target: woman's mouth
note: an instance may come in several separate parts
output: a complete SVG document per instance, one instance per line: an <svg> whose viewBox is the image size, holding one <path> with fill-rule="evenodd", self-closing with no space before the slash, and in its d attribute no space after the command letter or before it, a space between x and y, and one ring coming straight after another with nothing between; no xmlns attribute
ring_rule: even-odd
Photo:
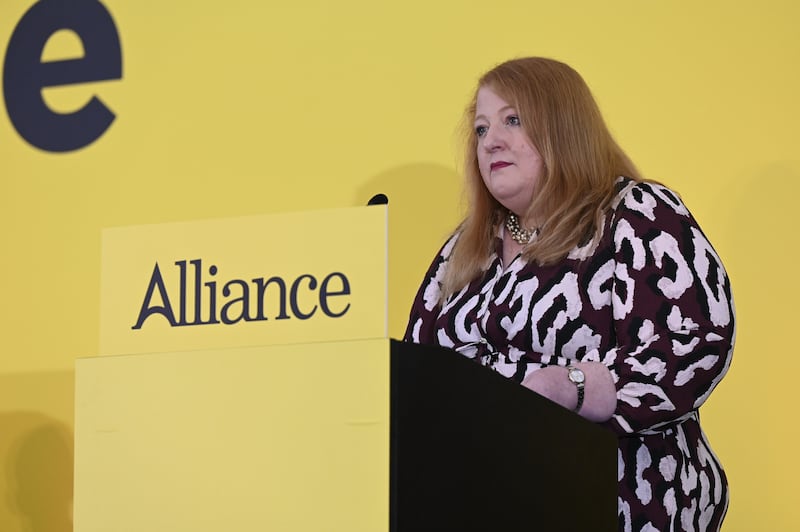
<svg viewBox="0 0 800 532"><path fill-rule="evenodd" d="M508 166L511 166L511 163L503 161L498 161L490 164L490 170L493 171L504 168Z"/></svg>

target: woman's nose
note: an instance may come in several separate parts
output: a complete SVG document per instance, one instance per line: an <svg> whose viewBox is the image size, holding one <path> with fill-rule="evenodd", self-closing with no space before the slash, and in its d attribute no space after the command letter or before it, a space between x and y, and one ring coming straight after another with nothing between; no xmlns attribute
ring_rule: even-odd
<svg viewBox="0 0 800 532"><path fill-rule="evenodd" d="M483 144L485 149L488 151L495 151L506 146L506 139L502 128L492 127L487 130L484 136L484 140Z"/></svg>

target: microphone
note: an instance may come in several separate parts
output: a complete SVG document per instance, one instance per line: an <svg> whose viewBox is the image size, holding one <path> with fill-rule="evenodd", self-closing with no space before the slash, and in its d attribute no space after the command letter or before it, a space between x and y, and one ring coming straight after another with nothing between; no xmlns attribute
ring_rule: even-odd
<svg viewBox="0 0 800 532"><path fill-rule="evenodd" d="M377 205L386 205L389 201L386 195L382 193L378 193L373 196L367 203L368 206Z"/></svg>

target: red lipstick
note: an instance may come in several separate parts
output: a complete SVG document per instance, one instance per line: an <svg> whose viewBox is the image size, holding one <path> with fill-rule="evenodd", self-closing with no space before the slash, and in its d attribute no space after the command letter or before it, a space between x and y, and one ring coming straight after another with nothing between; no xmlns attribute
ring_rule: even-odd
<svg viewBox="0 0 800 532"><path fill-rule="evenodd" d="M492 171L506 167L511 165L511 163L503 161L498 161L490 164L490 170Z"/></svg>

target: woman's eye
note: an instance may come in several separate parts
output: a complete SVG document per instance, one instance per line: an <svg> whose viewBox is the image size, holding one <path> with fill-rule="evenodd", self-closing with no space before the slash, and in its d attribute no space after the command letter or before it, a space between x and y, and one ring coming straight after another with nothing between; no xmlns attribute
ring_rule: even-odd
<svg viewBox="0 0 800 532"><path fill-rule="evenodd" d="M508 125L519 126L521 123L519 117L515 115L510 115L506 120L506 121Z"/></svg>
<svg viewBox="0 0 800 532"><path fill-rule="evenodd" d="M484 136L488 130L488 127L484 125L480 125L475 127L475 131L477 136L480 137Z"/></svg>

